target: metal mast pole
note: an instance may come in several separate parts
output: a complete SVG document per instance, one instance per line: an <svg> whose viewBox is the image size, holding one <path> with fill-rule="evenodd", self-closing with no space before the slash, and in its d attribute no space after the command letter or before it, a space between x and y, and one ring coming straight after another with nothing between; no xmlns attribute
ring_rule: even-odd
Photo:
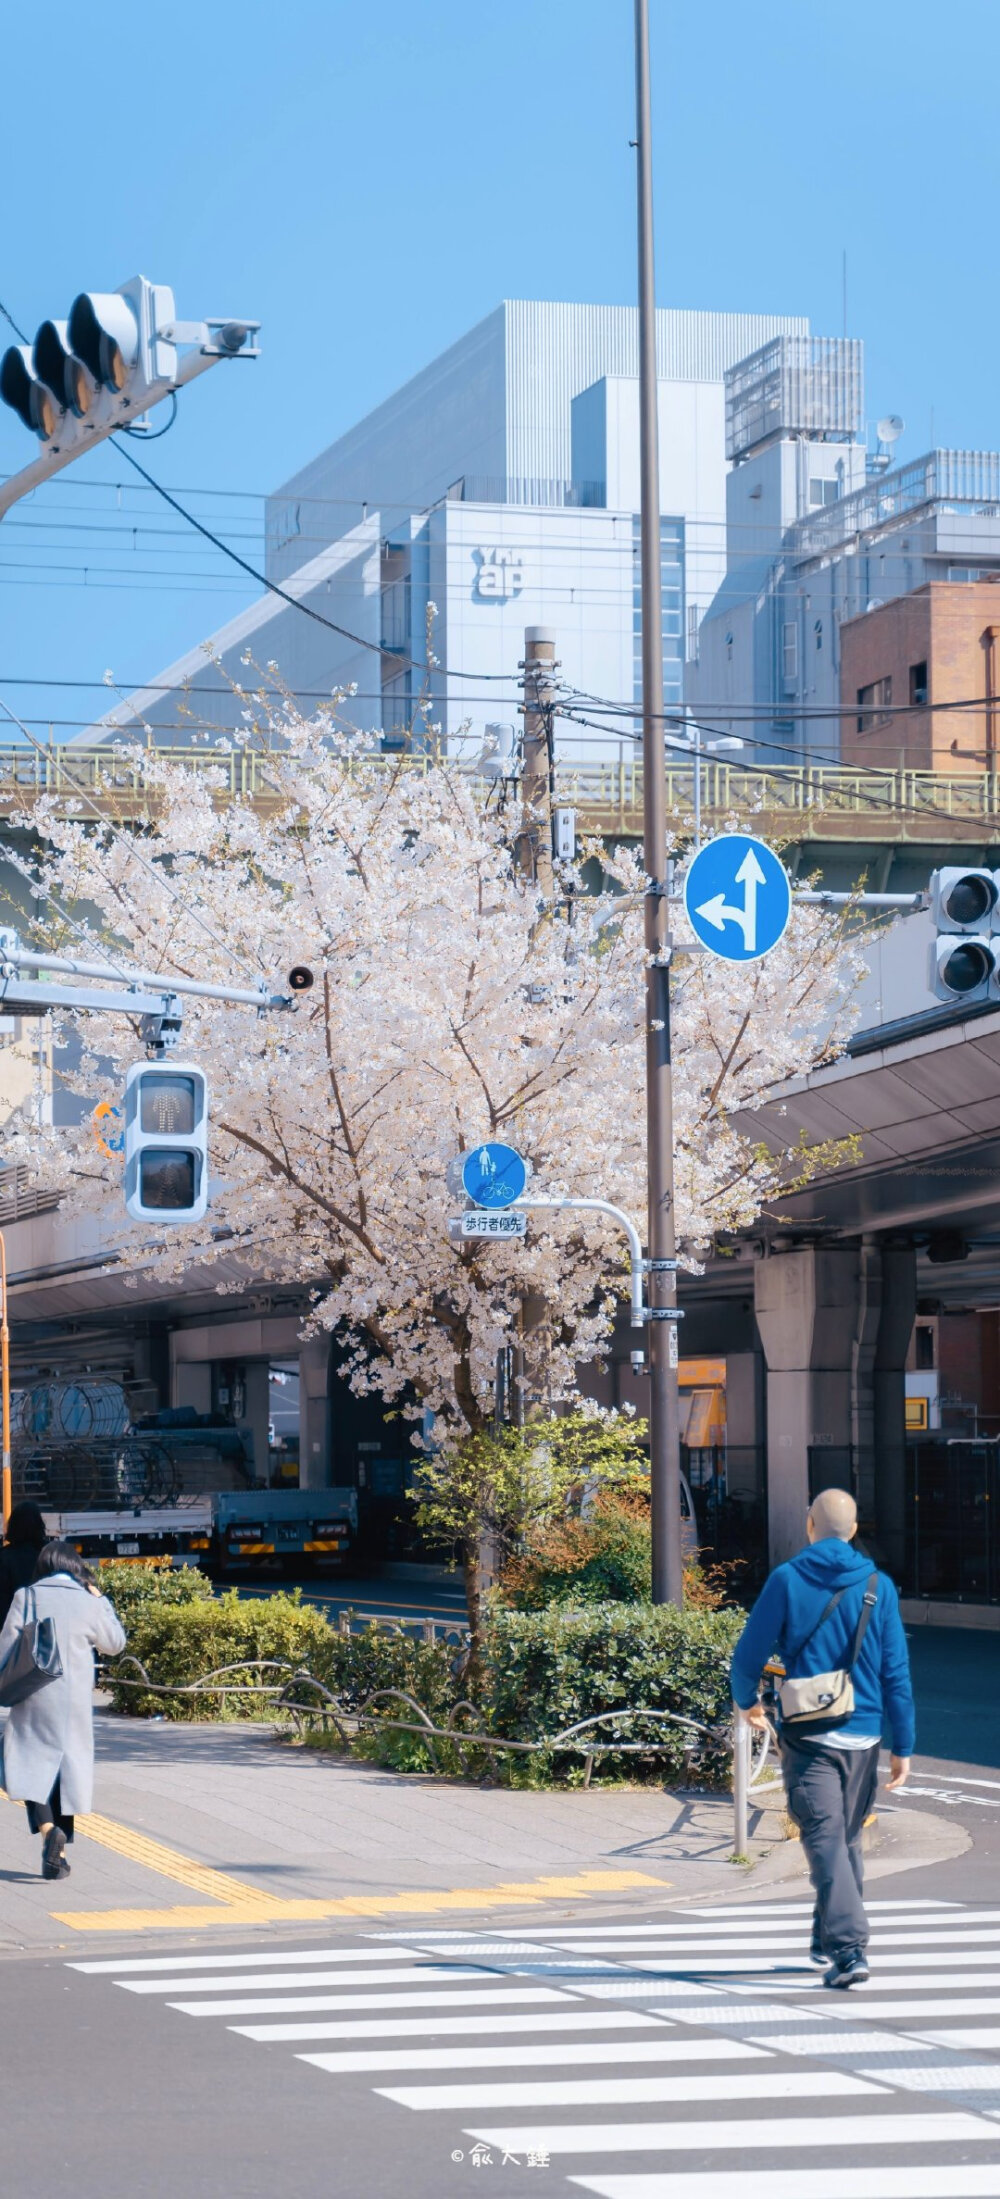
<svg viewBox="0 0 1000 2199"><path fill-rule="evenodd" d="M648 0L635 0L636 100L638 224L641 521L640 526L643 705L644 863L647 875L645 933L648 962L646 977L646 1067L649 1287L650 1438L653 1602L681 1604L682 1597L676 1320L656 1318L658 1310L676 1308L676 1274L666 837L666 783L663 690L657 374L653 229Z"/></svg>

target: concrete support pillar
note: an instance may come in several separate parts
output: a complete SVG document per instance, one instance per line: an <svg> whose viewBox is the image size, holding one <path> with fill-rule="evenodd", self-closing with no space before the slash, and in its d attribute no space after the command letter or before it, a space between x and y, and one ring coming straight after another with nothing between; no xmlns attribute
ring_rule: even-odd
<svg viewBox="0 0 1000 2199"><path fill-rule="evenodd" d="M881 1310L873 1373L874 1471L874 1513L883 1564L897 1583L903 1578L906 1535L905 1365L916 1312L916 1249L912 1243L885 1243L881 1253L882 1273Z"/></svg>
<svg viewBox="0 0 1000 2199"><path fill-rule="evenodd" d="M782 1562L802 1547L810 1495L825 1485L851 1486L855 1351L859 1296L859 1252L856 1246L810 1245L767 1254L755 1269L755 1310L767 1364L768 1494L769 1539L771 1564Z"/></svg>
<svg viewBox="0 0 1000 2199"><path fill-rule="evenodd" d="M320 1336L307 1339L301 1344L299 1356L300 1400L300 1487L324 1487L331 1483L330 1410L331 1338L325 1333Z"/></svg>
<svg viewBox="0 0 1000 2199"><path fill-rule="evenodd" d="M249 1431L252 1441L255 1479L267 1485L270 1476L269 1435L270 1409L269 1366L267 1360L255 1360L247 1363L245 1369L245 1406L241 1428Z"/></svg>

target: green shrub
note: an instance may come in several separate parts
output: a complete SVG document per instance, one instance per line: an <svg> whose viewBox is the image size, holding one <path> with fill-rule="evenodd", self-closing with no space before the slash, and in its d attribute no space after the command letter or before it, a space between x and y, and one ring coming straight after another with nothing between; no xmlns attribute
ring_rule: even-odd
<svg viewBox="0 0 1000 2199"><path fill-rule="evenodd" d="M558 1606L533 1614L494 1608L488 1632L485 1679L490 1724L494 1732L513 1739L553 1733L597 1714L631 1706L673 1711L711 1726L725 1722L730 1709L729 1661L744 1620L740 1612L606 1603L576 1610ZM660 1735L671 1744L666 1754L648 1757L617 1755L597 1759L596 1776L676 1779L685 1769L684 1730L665 1726ZM728 1750L723 1743L702 1747L697 1760L698 1782L725 1784L728 1780ZM622 1739L646 1739L650 1728L625 1722L618 1730ZM556 1774L564 1777L579 1759L566 1756L552 1760Z"/></svg>
<svg viewBox="0 0 1000 2199"><path fill-rule="evenodd" d="M131 1636L145 1614L166 1605L174 1606L212 1600L212 1583L195 1567L173 1568L167 1557L147 1564L138 1564L127 1561L102 1561L97 1568L98 1586L111 1602L127 1634Z"/></svg>

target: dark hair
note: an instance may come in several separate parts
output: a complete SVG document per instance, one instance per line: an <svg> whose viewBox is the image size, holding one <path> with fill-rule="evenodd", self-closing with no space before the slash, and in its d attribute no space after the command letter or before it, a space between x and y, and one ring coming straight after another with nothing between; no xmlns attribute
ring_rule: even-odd
<svg viewBox="0 0 1000 2199"><path fill-rule="evenodd" d="M81 1587L93 1586L94 1576L73 1546L61 1540L49 1540L39 1553L33 1578L37 1582L58 1573L69 1574Z"/></svg>
<svg viewBox="0 0 1000 2199"><path fill-rule="evenodd" d="M30 1500L22 1500L11 1509L6 1528L6 1540L11 1545L31 1545L39 1551L47 1540L48 1532L41 1510L36 1503Z"/></svg>

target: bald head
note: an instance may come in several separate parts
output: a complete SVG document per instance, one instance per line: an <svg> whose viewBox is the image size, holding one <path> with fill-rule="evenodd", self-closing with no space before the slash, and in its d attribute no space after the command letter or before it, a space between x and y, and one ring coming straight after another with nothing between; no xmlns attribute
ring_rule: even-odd
<svg viewBox="0 0 1000 2199"><path fill-rule="evenodd" d="M846 1490L835 1488L822 1492L813 1499L807 1519L807 1527L810 1541L834 1538L850 1541L854 1537L857 1527L857 1508L854 1498Z"/></svg>

